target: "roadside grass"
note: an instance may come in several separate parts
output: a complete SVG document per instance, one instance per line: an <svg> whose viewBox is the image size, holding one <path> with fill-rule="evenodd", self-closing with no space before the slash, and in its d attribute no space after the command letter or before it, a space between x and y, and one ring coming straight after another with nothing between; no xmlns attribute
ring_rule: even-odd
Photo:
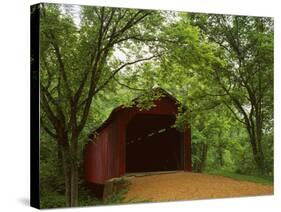
<svg viewBox="0 0 281 212"><path fill-rule="evenodd" d="M253 182L262 184L267 185L273 185L273 177L268 176L250 175L244 175L227 171L220 170L218 171L210 171L206 172L206 174L222 176L231 178L236 180L245 181Z"/></svg>
<svg viewBox="0 0 281 212"><path fill-rule="evenodd" d="M121 179L123 180L119 181L121 188L120 190L116 191L106 199L105 200L99 199L93 196L92 192L86 187L84 187L80 188L79 206L97 206L108 205L123 204L142 203L151 202L150 200L142 199L135 199L125 200L126 195L128 191L130 183L130 181L126 179Z"/></svg>
<svg viewBox="0 0 281 212"><path fill-rule="evenodd" d="M122 204L126 194L128 191L128 185L126 185L126 187L120 190L115 192L106 199L104 200L95 197L89 189L84 187L80 193L79 204L79 206L96 206L107 205Z"/></svg>
<svg viewBox="0 0 281 212"><path fill-rule="evenodd" d="M124 180L123 182L121 181L123 185L122 189L113 193L110 197L105 200L97 199L99 198L94 197L92 192L85 186L81 186L79 190L79 206L96 206L107 205L122 204L145 203L153 202L152 200L146 199L132 198L134 199L125 200L126 195L128 191L130 184L130 180ZM230 178L241 181L247 181L267 185L273 186L274 182L273 181L273 177L267 176L250 175L246 175L235 173L228 171L222 170L212 171L208 171L204 172L205 174L221 176ZM65 207L64 202L64 194L56 192L49 192L41 196L41 208L56 208Z"/></svg>
<svg viewBox="0 0 281 212"><path fill-rule="evenodd" d="M130 199L125 201L125 199L122 203L126 204L141 203L149 203L153 202L153 200L147 199L135 198Z"/></svg>
<svg viewBox="0 0 281 212"><path fill-rule="evenodd" d="M102 203L106 205L123 204L127 204L140 203L144 203L151 202L151 200L143 199L139 198L135 198L127 200L125 200L126 195L128 192L130 184L131 184L130 181L131 180L125 179L124 178L118 183L122 186L120 190L115 192L107 199Z"/></svg>

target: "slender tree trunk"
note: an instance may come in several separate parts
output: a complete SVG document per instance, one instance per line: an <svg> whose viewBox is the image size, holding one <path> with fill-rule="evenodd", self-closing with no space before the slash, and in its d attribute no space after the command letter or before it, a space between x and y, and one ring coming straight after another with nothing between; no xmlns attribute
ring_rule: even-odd
<svg viewBox="0 0 281 212"><path fill-rule="evenodd" d="M217 151L218 155L218 160L220 167L223 167L224 163L223 156L223 147L220 145L218 148L218 153Z"/></svg>
<svg viewBox="0 0 281 212"><path fill-rule="evenodd" d="M265 170L264 163L264 157L262 148L261 143L261 136L255 136L259 134L255 132L256 131L252 132L247 128L249 133L250 141L252 149L254 159L258 169L261 173L262 174L264 174Z"/></svg>
<svg viewBox="0 0 281 212"><path fill-rule="evenodd" d="M222 135L222 131L219 131L218 141L219 141L218 147L217 150L218 158L218 162L220 167L223 167L224 163L223 155L224 153L224 145L222 143L222 137L221 139Z"/></svg>
<svg viewBox="0 0 281 212"><path fill-rule="evenodd" d="M208 145L204 143L202 144L201 157L200 169L199 169L201 173L204 169L206 164L206 162L208 149Z"/></svg>
<svg viewBox="0 0 281 212"><path fill-rule="evenodd" d="M202 143L198 148L198 154L200 159L201 160L196 163L194 168L196 172L202 172L204 170L207 157L208 147L208 145L204 143Z"/></svg>
<svg viewBox="0 0 281 212"><path fill-rule="evenodd" d="M262 143L261 145L262 139L262 129L257 127L256 137L257 149L257 161L259 169L262 175L263 174L265 173L265 160L263 152Z"/></svg>
<svg viewBox="0 0 281 212"><path fill-rule="evenodd" d="M265 164L265 160L263 152L262 141L262 134L263 136L262 127L262 116L261 105L259 102L256 107L256 135L257 145L259 161L260 165L260 169L263 175L265 173L266 169Z"/></svg>

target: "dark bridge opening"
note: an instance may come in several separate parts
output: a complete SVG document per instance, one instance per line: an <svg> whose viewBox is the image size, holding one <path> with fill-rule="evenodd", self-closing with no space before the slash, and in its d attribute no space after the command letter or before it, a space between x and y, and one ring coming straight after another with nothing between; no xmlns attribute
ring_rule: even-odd
<svg viewBox="0 0 281 212"><path fill-rule="evenodd" d="M130 121L127 127L126 144L126 172L140 172L163 171L167 171L183 169L183 164L182 160L183 152L183 144L182 133L171 127L175 122L175 116L169 115L140 114L139 114Z"/></svg>

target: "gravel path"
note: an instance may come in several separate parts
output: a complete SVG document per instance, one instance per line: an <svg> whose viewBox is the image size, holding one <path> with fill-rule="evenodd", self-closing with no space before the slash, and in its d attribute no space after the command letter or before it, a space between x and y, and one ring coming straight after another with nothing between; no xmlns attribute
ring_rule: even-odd
<svg viewBox="0 0 281 212"><path fill-rule="evenodd" d="M273 194L273 187L269 185L265 185L244 181L238 181L226 177L203 174L183 172L177 172L175 173L163 174L130 178L131 184L128 192L124 201L162 201L185 200L203 199L214 198L237 197L245 196L268 195Z"/></svg>

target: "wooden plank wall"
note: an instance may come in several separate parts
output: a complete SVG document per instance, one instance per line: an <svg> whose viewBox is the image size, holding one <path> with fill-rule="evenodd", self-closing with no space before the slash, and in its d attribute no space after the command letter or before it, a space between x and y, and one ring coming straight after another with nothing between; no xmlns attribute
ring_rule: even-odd
<svg viewBox="0 0 281 212"><path fill-rule="evenodd" d="M108 131L102 131L99 136L97 143L92 142L86 145L85 151L84 166L85 181L90 182L101 184L103 184L106 176L105 168L106 170L108 160L107 159L108 134Z"/></svg>
<svg viewBox="0 0 281 212"><path fill-rule="evenodd" d="M117 112L117 113L111 121L105 128L101 130L96 143L92 142L86 145L85 150L84 166L85 180L88 182L93 183L104 184L108 179L121 176L125 174L126 168L126 128L130 121L137 113L144 114L154 114L177 115L177 106L169 98L165 97L155 101L156 106L146 111L145 110L141 111L135 107L123 109ZM191 131L188 127L184 133L184 171L191 171Z"/></svg>

